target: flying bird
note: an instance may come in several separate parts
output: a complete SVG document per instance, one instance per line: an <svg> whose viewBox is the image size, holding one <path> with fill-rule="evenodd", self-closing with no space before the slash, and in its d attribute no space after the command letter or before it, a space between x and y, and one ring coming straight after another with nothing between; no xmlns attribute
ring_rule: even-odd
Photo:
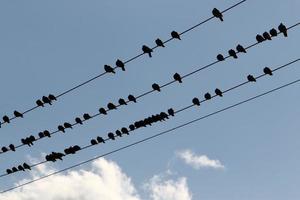
<svg viewBox="0 0 300 200"><path fill-rule="evenodd" d="M9 147L11 151L15 151L15 146L12 144L10 144Z"/></svg>
<svg viewBox="0 0 300 200"><path fill-rule="evenodd" d="M178 83L182 83L182 78L180 74L176 73L173 75L174 80L180 82Z"/></svg>
<svg viewBox="0 0 300 200"><path fill-rule="evenodd" d="M258 34L256 37L257 42L260 43L265 41L264 37Z"/></svg>
<svg viewBox="0 0 300 200"><path fill-rule="evenodd" d="M242 53L246 53L246 50L242 45L238 44L236 48L237 51Z"/></svg>
<svg viewBox="0 0 300 200"><path fill-rule="evenodd" d="M220 89L216 88L215 91L216 95L217 95L221 97L223 97L223 93Z"/></svg>
<svg viewBox="0 0 300 200"><path fill-rule="evenodd" d="M154 83L153 85L152 83L152 89L157 91L160 92L161 90L160 91L160 86L158 84Z"/></svg>
<svg viewBox="0 0 300 200"><path fill-rule="evenodd" d="M44 104L43 103L40 99L36 101L37 106L42 107L44 107Z"/></svg>
<svg viewBox="0 0 300 200"><path fill-rule="evenodd" d="M143 44L142 49L144 53L149 55L149 57L152 57L152 54L153 50L147 46L145 44L144 46Z"/></svg>
<svg viewBox="0 0 300 200"><path fill-rule="evenodd" d="M269 32L272 37L276 37L278 34L277 30L274 28L272 28Z"/></svg>
<svg viewBox="0 0 300 200"><path fill-rule="evenodd" d="M4 116L3 117L3 121L6 123L10 123L10 120L8 116L6 115Z"/></svg>
<svg viewBox="0 0 300 200"><path fill-rule="evenodd" d="M172 31L171 34L172 38L176 39L181 40L180 35L178 32L174 31Z"/></svg>
<svg viewBox="0 0 300 200"><path fill-rule="evenodd" d="M238 58L236 53L235 50L231 49L228 51L228 52L230 56L231 56L236 59Z"/></svg>
<svg viewBox="0 0 300 200"><path fill-rule="evenodd" d="M273 74L271 69L267 67L266 66L263 70L265 74L272 76Z"/></svg>
<svg viewBox="0 0 300 200"><path fill-rule="evenodd" d="M92 118L88 113L85 113L83 116L84 121L85 120L88 120Z"/></svg>
<svg viewBox="0 0 300 200"><path fill-rule="evenodd" d="M64 133L65 133L65 128L61 125L60 125L56 128L58 128L58 130Z"/></svg>
<svg viewBox="0 0 300 200"><path fill-rule="evenodd" d="M167 110L169 111L167 111L170 116L174 116L175 114L174 110L171 108L169 109Z"/></svg>
<svg viewBox="0 0 300 200"><path fill-rule="evenodd" d="M288 36L287 31L287 30L286 26L282 23L278 26L279 31L283 33L286 38Z"/></svg>
<svg viewBox="0 0 300 200"><path fill-rule="evenodd" d="M263 35L264 39L267 40L272 40L272 39L269 33L268 32L264 32Z"/></svg>
<svg viewBox="0 0 300 200"><path fill-rule="evenodd" d="M195 105L200 106L200 100L199 99L195 97L195 98L192 99L192 103Z"/></svg>
<svg viewBox="0 0 300 200"><path fill-rule="evenodd" d="M116 66L122 69L122 71L125 71L125 65L122 61L118 59L116 62Z"/></svg>
<svg viewBox="0 0 300 200"><path fill-rule="evenodd" d="M19 117L23 118L23 114L19 112L16 110L14 111L14 115L15 117Z"/></svg>
<svg viewBox="0 0 300 200"><path fill-rule="evenodd" d="M117 107L112 103L108 103L107 106L109 110L117 109Z"/></svg>
<svg viewBox="0 0 300 200"><path fill-rule="evenodd" d="M220 61L224 61L225 59L223 55L222 54L218 54L217 56L217 60Z"/></svg>
<svg viewBox="0 0 300 200"><path fill-rule="evenodd" d="M134 96L130 94L128 97L129 102L130 101L133 101L134 103L138 102L136 101L136 97L134 97Z"/></svg>
<svg viewBox="0 0 300 200"><path fill-rule="evenodd" d="M206 93L204 96L204 97L206 100L210 100L212 98L210 93Z"/></svg>
<svg viewBox="0 0 300 200"><path fill-rule="evenodd" d="M126 101L122 98L120 98L118 102L120 105L127 105Z"/></svg>
<svg viewBox="0 0 300 200"><path fill-rule="evenodd" d="M254 76L252 75L248 75L247 78L249 82L256 82L256 80Z"/></svg>
<svg viewBox="0 0 300 200"><path fill-rule="evenodd" d="M70 123L66 122L65 121L64 126L65 128L69 128L72 129L72 125Z"/></svg>
<svg viewBox="0 0 300 200"><path fill-rule="evenodd" d="M114 73L115 75L115 73L114 69L110 66L108 65L104 65L104 69L106 73Z"/></svg>
<svg viewBox="0 0 300 200"><path fill-rule="evenodd" d="M107 115L107 113L105 109L106 108L100 108L99 111L100 115L101 114Z"/></svg>
<svg viewBox="0 0 300 200"><path fill-rule="evenodd" d="M52 105L51 101L48 97L44 96L43 95L42 100L45 105L46 103Z"/></svg>
<svg viewBox="0 0 300 200"><path fill-rule="evenodd" d="M78 117L74 119L76 120L74 121L78 124L82 124L81 125L83 124L81 119Z"/></svg>
<svg viewBox="0 0 300 200"><path fill-rule="evenodd" d="M108 138L112 140L115 140L115 135L111 132L109 133L108 134Z"/></svg>
<svg viewBox="0 0 300 200"><path fill-rule="evenodd" d="M220 19L222 22L223 20L223 14L216 8L215 7L212 11L213 16Z"/></svg>

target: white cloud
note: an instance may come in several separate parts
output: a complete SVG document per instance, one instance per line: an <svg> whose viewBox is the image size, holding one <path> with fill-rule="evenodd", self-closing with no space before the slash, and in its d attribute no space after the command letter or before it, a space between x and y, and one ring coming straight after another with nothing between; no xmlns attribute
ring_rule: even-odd
<svg viewBox="0 0 300 200"><path fill-rule="evenodd" d="M205 155L197 155L193 152L190 150L183 150L178 152L177 151L177 156L183 160L186 164L191 166L195 169L206 168L220 169L224 169L225 167L221 163L219 160L213 160L209 158Z"/></svg>

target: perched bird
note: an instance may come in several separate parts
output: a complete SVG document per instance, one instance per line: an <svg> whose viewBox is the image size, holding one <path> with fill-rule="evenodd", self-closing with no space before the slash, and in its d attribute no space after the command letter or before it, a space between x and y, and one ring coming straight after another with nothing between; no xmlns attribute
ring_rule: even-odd
<svg viewBox="0 0 300 200"><path fill-rule="evenodd" d="M98 143L105 143L105 140L101 137L97 136L99 137L96 138Z"/></svg>
<svg viewBox="0 0 300 200"><path fill-rule="evenodd" d="M115 73L114 69L110 66L108 65L104 65L104 69L106 73L114 73L115 75Z"/></svg>
<svg viewBox="0 0 300 200"><path fill-rule="evenodd" d="M265 41L264 37L258 34L256 37L257 42L260 43L264 41Z"/></svg>
<svg viewBox="0 0 300 200"><path fill-rule="evenodd" d="M94 139L93 139L90 141L91 145L97 145L98 144L96 140Z"/></svg>
<svg viewBox="0 0 300 200"><path fill-rule="evenodd" d="M3 153L4 151L4 153L8 151L7 147L2 147L1 149Z"/></svg>
<svg viewBox="0 0 300 200"><path fill-rule="evenodd" d="M129 132L127 128L123 127L122 129L121 127L121 131L124 135L125 134L129 135Z"/></svg>
<svg viewBox="0 0 300 200"><path fill-rule="evenodd" d="M21 165L19 165L17 169L20 171L25 171L24 167Z"/></svg>
<svg viewBox="0 0 300 200"><path fill-rule="evenodd" d="M19 170L15 167L13 167L12 170L12 172L17 172Z"/></svg>
<svg viewBox="0 0 300 200"><path fill-rule="evenodd" d="M52 105L51 101L48 97L44 96L43 95L42 100L44 104L48 103L48 104Z"/></svg>
<svg viewBox="0 0 300 200"><path fill-rule="evenodd" d="M223 20L223 14L216 8L215 7L212 11L213 16L220 19L222 22Z"/></svg>
<svg viewBox="0 0 300 200"><path fill-rule="evenodd" d="M152 89L157 91L160 92L161 90L160 91L160 86L158 84L154 83L153 85L152 83Z"/></svg>
<svg viewBox="0 0 300 200"><path fill-rule="evenodd" d="M57 99L55 95L51 94L49 94L48 97L51 101L57 101Z"/></svg>
<svg viewBox="0 0 300 200"><path fill-rule="evenodd" d="M216 88L215 90L215 94L221 97L223 97L223 93L220 89Z"/></svg>
<svg viewBox="0 0 300 200"><path fill-rule="evenodd" d="M272 39L269 33L268 32L264 32L263 35L264 39L267 40L272 40Z"/></svg>
<svg viewBox="0 0 300 200"><path fill-rule="evenodd" d="M132 124L130 124L129 127L130 131L131 131L135 130L135 126Z"/></svg>
<svg viewBox="0 0 300 200"><path fill-rule="evenodd" d="M210 100L212 98L210 93L206 93L204 96L204 97L206 100Z"/></svg>
<svg viewBox="0 0 300 200"><path fill-rule="evenodd" d="M52 152L52 154L55 160L56 159L63 160L62 157L66 156L65 155L59 152Z"/></svg>
<svg viewBox="0 0 300 200"><path fill-rule="evenodd" d="M120 130L116 130L116 132L115 132L118 137L122 137L122 134Z"/></svg>
<svg viewBox="0 0 300 200"><path fill-rule="evenodd" d="M230 56L231 56L236 59L238 58L236 53L235 50L231 49L228 51L228 52Z"/></svg>
<svg viewBox="0 0 300 200"><path fill-rule="evenodd" d="M44 107L44 104L43 103L40 99L36 101L37 106L42 107Z"/></svg>
<svg viewBox="0 0 300 200"><path fill-rule="evenodd" d="M217 60L220 61L224 61L225 59L223 55L222 54L218 54L217 56Z"/></svg>
<svg viewBox="0 0 300 200"><path fill-rule="evenodd" d="M15 146L12 144L10 144L9 147L11 151L15 151Z"/></svg>
<svg viewBox="0 0 300 200"><path fill-rule="evenodd" d="M107 113L105 109L104 108L100 108L99 111L100 115L101 114L107 115Z"/></svg>
<svg viewBox="0 0 300 200"><path fill-rule="evenodd" d="M152 57L152 54L153 50L147 46L145 44L144 46L143 44L142 49L144 53L149 55L149 57Z"/></svg>
<svg viewBox="0 0 300 200"><path fill-rule="evenodd" d="M277 30L274 28L272 28L269 32L272 37L276 37L278 34Z"/></svg>
<svg viewBox="0 0 300 200"><path fill-rule="evenodd" d="M178 83L182 83L182 78L180 74L176 73L173 75L174 80L180 82Z"/></svg>
<svg viewBox="0 0 300 200"><path fill-rule="evenodd" d="M273 74L271 69L267 67L266 66L263 70L265 74L272 76Z"/></svg>
<svg viewBox="0 0 300 200"><path fill-rule="evenodd" d="M175 114L174 110L171 108L169 109L167 110L169 111L167 111L170 116L174 116Z"/></svg>
<svg viewBox="0 0 300 200"><path fill-rule="evenodd" d="M156 45L159 47L165 47L163 41L161 39L157 38L155 41Z"/></svg>
<svg viewBox="0 0 300 200"><path fill-rule="evenodd" d="M83 116L84 121L85 120L88 120L92 118L88 113L85 113Z"/></svg>
<svg viewBox="0 0 300 200"><path fill-rule="evenodd" d="M83 124L81 119L78 117L74 119L76 120L74 121L78 124L82 124L81 125Z"/></svg>
<svg viewBox="0 0 300 200"><path fill-rule="evenodd" d="M109 110L117 109L117 107L112 103L108 103L107 106Z"/></svg>
<svg viewBox="0 0 300 200"><path fill-rule="evenodd" d="M122 69L122 71L125 71L125 65L122 61L118 59L116 62L116 66Z"/></svg>
<svg viewBox="0 0 300 200"><path fill-rule="evenodd" d="M242 45L238 44L236 48L237 52L246 53L246 50Z"/></svg>
<svg viewBox="0 0 300 200"><path fill-rule="evenodd" d="M25 169L31 170L31 168L27 163L23 163L24 170Z"/></svg>
<svg viewBox="0 0 300 200"><path fill-rule="evenodd" d="M4 116L3 117L3 121L6 123L10 123L10 120L8 116L6 115Z"/></svg>
<svg viewBox="0 0 300 200"><path fill-rule="evenodd" d="M247 78L249 82L256 82L256 80L254 76L252 75L248 75Z"/></svg>
<svg viewBox="0 0 300 200"><path fill-rule="evenodd" d="M81 147L77 145L76 145L72 147L75 152L79 151L80 149L81 151Z"/></svg>
<svg viewBox="0 0 300 200"><path fill-rule="evenodd" d="M22 137L21 142L23 145L28 145L25 139L23 138ZM29 144L29 146L30 146L30 145Z"/></svg>
<svg viewBox="0 0 300 200"><path fill-rule="evenodd" d="M175 31L172 31L171 34L172 38L176 39L181 40L179 33Z"/></svg>
<svg viewBox="0 0 300 200"><path fill-rule="evenodd" d="M192 103L195 105L200 106L200 102L198 98L194 97L196 98L193 98Z"/></svg>
<svg viewBox="0 0 300 200"><path fill-rule="evenodd" d="M50 132L48 130L44 130L44 132L43 132L45 136L50 138L51 136Z"/></svg>
<svg viewBox="0 0 300 200"><path fill-rule="evenodd" d="M52 154L48 155L46 155L45 158L46 161L49 162L55 162L56 160Z"/></svg>
<svg viewBox="0 0 300 200"><path fill-rule="evenodd" d="M61 125L60 125L56 128L58 128L58 130L64 133L65 133L65 128Z"/></svg>
<svg viewBox="0 0 300 200"><path fill-rule="evenodd" d="M288 36L287 31L287 30L286 26L282 23L278 26L279 31L283 33L286 38Z"/></svg>
<svg viewBox="0 0 300 200"><path fill-rule="evenodd" d="M109 133L108 134L108 138L112 140L115 140L115 135L111 132Z"/></svg>
<svg viewBox="0 0 300 200"><path fill-rule="evenodd" d="M32 134L29 138L29 141L32 146L33 144L33 142L37 140L36 139Z"/></svg>
<svg viewBox="0 0 300 200"><path fill-rule="evenodd" d="M14 111L14 115L15 117L19 117L23 118L23 114L19 112L16 110Z"/></svg>
<svg viewBox="0 0 300 200"><path fill-rule="evenodd" d="M129 102L130 101L133 101L135 104L137 102L135 97L134 96L130 94L128 97Z"/></svg>
<svg viewBox="0 0 300 200"><path fill-rule="evenodd" d="M72 129L72 125L70 123L66 122L65 121L64 126L65 128L69 128Z"/></svg>
<svg viewBox="0 0 300 200"><path fill-rule="evenodd" d="M162 112L159 114L162 119L169 119L168 114L164 112ZM144 121L143 122L144 124Z"/></svg>
<svg viewBox="0 0 300 200"><path fill-rule="evenodd" d="M45 137L44 133L43 132L39 132L38 134L39 138L41 138Z"/></svg>
<svg viewBox="0 0 300 200"><path fill-rule="evenodd" d="M12 174L13 173L11 169L7 169L6 172L8 174Z"/></svg>
<svg viewBox="0 0 300 200"><path fill-rule="evenodd" d="M122 98L120 98L118 102L120 106L121 105L127 105L126 101Z"/></svg>

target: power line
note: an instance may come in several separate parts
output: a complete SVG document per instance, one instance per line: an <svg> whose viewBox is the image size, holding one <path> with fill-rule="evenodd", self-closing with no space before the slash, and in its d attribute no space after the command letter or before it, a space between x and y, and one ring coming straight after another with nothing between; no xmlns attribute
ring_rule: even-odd
<svg viewBox="0 0 300 200"><path fill-rule="evenodd" d="M270 94L276 91L278 91L282 89L300 82L300 78L296 80L288 83L268 91L253 97L237 103L222 109L216 111L204 116L195 119L175 127L167 130L146 138L130 144L114 150L98 156L84 161L77 164L49 174L24 183L18 185L7 189L0 192L2 194L25 186L33 183L47 178L63 172L80 166L98 159L118 152L134 146L145 142L174 131L178 129L183 128L187 126L195 123L215 115L234 108L246 103L262 97Z"/></svg>
<svg viewBox="0 0 300 200"><path fill-rule="evenodd" d="M53 94L53 98L54 96L56 100L57 99L87 84L103 76L109 72L106 71L93 77L71 88L67 90L62 92L59 94L55 96ZM191 27L180 33L179 34L179 35L183 35L206 23L211 20L215 18L215 16L211 16L205 20ZM143 52L121 63L125 64L124 65L129 63L144 55L146 53L144 52ZM247 1L248 0L243 0L239 2L220 12L223 13L224 13L234 8ZM21 113L20 114L24 115L40 107L41 106L35 106ZM168 43L171 41L175 39L172 37L167 40L161 43L164 44ZM10 121L14 120L19 117L15 116L8 119ZM151 50L153 50L159 47L157 44L156 46L152 47ZM0 125L0 129L2 125L8 122L1 122ZM117 66L113 68L111 69L114 69L118 68Z"/></svg>

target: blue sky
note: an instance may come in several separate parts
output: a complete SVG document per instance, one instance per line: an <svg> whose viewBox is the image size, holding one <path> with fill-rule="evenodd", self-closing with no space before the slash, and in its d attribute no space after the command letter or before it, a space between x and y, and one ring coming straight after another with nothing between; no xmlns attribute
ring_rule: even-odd
<svg viewBox="0 0 300 200"><path fill-rule="evenodd" d="M103 64L113 65L116 59L126 59L140 53L142 44L152 45L157 37L168 40L171 30L182 31L210 16L212 8L216 7L222 10L237 2L232 0L226 1L209 0L201 1L140 1L136 0L128 1L82 1L74 0L30 1L0 1L0 62L1 70L0 77L1 93L0 110L2 115L32 107L37 99L50 93L57 94L103 71ZM298 116L300 115L298 86L293 86L280 92L208 119L172 134L107 157L118 165L131 179L137 190L143 190L139 187L156 175L172 171L170 179L185 178L193 199L247 199L298 199L300 195L298 188L299 182L300 162L298 158L300 141ZM62 122L70 121L86 112L93 113L110 101L115 102L121 97L125 97L130 93L137 95L149 90L153 82L162 83L170 81L175 72L185 74L201 66L211 63L220 52L224 54L239 43L246 46L255 42L255 35L277 26L282 22L289 26L299 22L298 0L272 1L247 0L247 2L225 14L223 23L215 19L183 36L181 41L170 42L165 49L156 49L151 59L145 56L130 63L126 68L126 72L120 72L115 75L108 75L63 97L52 106L37 110L14 122L1 128L1 145L19 144L20 138L48 129L53 130ZM251 49L237 60L229 59L187 79L181 85L175 84L165 89L160 93L154 93L140 100L138 104L130 104L115 111L104 117L95 118L84 125L64 134L59 134L52 138L39 141L31 148L24 147L19 151L0 155L0 170L4 172L6 168L22 163L30 158L41 159L41 153L60 151L73 144L86 145L90 139L129 124L136 120L158 112L164 111L170 107L180 108L191 103L191 99L196 96L201 97L207 92L213 92L216 87L228 88L244 81L249 73L259 75L265 66L276 67L300 57L298 49L300 28L295 28L289 34L288 38L279 37ZM292 80L299 78L300 70L296 64L270 77L263 78L255 84L250 84L238 89L221 99L217 98L204 104L201 108L194 108L177 116L167 122L148 128L139 130L129 137L81 152L49 167L60 169L96 155L103 153L208 113ZM205 155L212 159L218 160L226 167L222 170L207 168L195 169L178 157L176 152L187 149L198 155ZM0 179L0 188L4 189L29 176L22 173ZM88 164L81 169L90 169Z"/></svg>

